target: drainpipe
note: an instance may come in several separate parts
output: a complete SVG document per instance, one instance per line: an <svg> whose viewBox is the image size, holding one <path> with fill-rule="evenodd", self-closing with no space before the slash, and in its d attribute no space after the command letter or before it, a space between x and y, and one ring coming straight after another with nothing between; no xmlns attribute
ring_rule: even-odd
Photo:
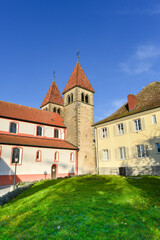
<svg viewBox="0 0 160 240"><path fill-rule="evenodd" d="M98 151L98 138L97 129L95 126L95 153L96 161L97 175L99 175L99 164Z"/></svg>

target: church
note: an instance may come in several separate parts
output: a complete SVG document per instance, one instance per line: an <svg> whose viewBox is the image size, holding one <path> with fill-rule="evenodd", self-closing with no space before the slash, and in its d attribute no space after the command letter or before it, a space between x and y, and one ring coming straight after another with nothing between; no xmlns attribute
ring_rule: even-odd
<svg viewBox="0 0 160 240"><path fill-rule="evenodd" d="M62 96L58 88L54 77L51 85L40 107L42 110L6 102L0 101L0 185L13 184L14 176L16 170L16 182L37 180L64 177L73 175L90 174L96 173L95 153L94 132L94 107L93 98L94 90L84 72L79 62L79 58L77 58L77 62L73 71L63 91L64 99Z"/></svg>

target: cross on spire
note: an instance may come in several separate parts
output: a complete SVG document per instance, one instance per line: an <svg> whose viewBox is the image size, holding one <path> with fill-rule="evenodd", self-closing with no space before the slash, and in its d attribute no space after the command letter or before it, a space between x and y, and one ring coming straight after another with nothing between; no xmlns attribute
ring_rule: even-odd
<svg viewBox="0 0 160 240"><path fill-rule="evenodd" d="M55 73L56 73L54 69L53 74L53 81L55 81Z"/></svg>
<svg viewBox="0 0 160 240"><path fill-rule="evenodd" d="M77 58L77 63L79 63L79 54L80 52L78 48L77 50L77 54L76 52Z"/></svg>

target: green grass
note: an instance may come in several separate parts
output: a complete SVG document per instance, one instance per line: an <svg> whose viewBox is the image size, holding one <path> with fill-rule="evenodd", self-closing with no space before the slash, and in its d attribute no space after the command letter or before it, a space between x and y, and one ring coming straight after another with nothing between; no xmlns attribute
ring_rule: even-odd
<svg viewBox="0 0 160 240"><path fill-rule="evenodd" d="M107 239L112 240L131 239L135 240L140 239L145 240L160 239L160 177L146 176L140 179L126 178L118 176L86 176L64 179L52 180L48 180L37 183L9 203L0 207L0 239L79 239Z"/></svg>

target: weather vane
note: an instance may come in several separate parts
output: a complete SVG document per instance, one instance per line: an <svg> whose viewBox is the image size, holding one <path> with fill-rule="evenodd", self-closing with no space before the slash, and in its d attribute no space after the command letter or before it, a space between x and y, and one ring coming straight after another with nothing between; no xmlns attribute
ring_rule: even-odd
<svg viewBox="0 0 160 240"><path fill-rule="evenodd" d="M79 63L79 54L80 52L78 48L77 51L77 55L76 53L77 57L77 63Z"/></svg>
<svg viewBox="0 0 160 240"><path fill-rule="evenodd" d="M56 73L54 69L53 74L53 81L55 81L55 73Z"/></svg>

